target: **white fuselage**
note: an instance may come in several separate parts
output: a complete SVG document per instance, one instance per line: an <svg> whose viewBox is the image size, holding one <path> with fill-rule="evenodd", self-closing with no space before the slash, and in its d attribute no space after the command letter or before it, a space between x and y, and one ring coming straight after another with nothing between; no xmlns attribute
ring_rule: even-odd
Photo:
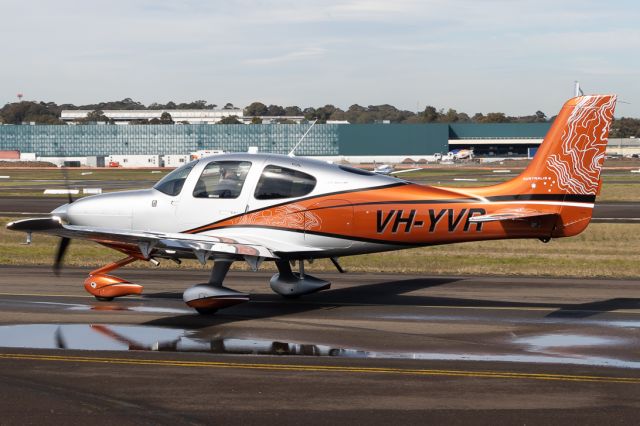
<svg viewBox="0 0 640 426"><path fill-rule="evenodd" d="M265 168L269 166L279 166L303 172L314 177L317 182L313 190L299 198L315 197L325 194L335 194L356 189L383 186L401 181L391 177L310 159L277 155L243 153L212 156L195 161L178 194L171 195L154 188L104 194L83 198L54 210L53 214L61 217L70 224L80 226L153 232L179 233L249 212L260 210L270 206L295 202L296 198L260 199L256 197L256 188ZM309 246L323 251L325 255L351 254L382 250L381 245L277 229L265 229L239 228L227 229L215 229L215 236L229 235L238 238L246 237L272 246L276 241L279 246ZM196 185L207 165L213 162L240 162L250 162L250 167L238 196L234 198L199 198L194 196ZM203 230L202 235L213 234Z"/></svg>

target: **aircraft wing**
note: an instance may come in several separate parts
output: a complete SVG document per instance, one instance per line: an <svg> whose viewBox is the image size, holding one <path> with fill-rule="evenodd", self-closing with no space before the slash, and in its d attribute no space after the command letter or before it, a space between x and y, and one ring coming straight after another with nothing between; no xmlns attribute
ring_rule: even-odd
<svg viewBox="0 0 640 426"><path fill-rule="evenodd" d="M488 214L470 217L469 222L492 222L497 221L520 220L543 216L554 215L555 213L546 212L529 209L507 209Z"/></svg>
<svg viewBox="0 0 640 426"><path fill-rule="evenodd" d="M225 236L197 235L182 233L171 233L99 228L70 225L66 225L56 216L46 218L26 219L8 223L7 228L11 230L33 233L43 233L71 239L84 239L107 245L132 245L137 246L141 254L146 258L156 249L161 250L159 256L187 252L201 261L216 253L270 259L280 258L273 252L299 249L309 250L314 248L304 247L294 247L283 241L281 245L275 242L269 247L257 241L252 241L244 237L236 239Z"/></svg>

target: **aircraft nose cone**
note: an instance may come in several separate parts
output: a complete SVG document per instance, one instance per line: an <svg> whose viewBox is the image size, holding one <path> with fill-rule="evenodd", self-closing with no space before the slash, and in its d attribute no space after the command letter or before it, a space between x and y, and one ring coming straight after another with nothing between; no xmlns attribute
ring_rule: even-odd
<svg viewBox="0 0 640 426"><path fill-rule="evenodd" d="M78 199L71 203L63 205L52 211L51 215L58 216L68 224L80 226L85 226L118 229L131 229L132 213L134 204L140 197L140 191L129 191L125 192L95 195Z"/></svg>
<svg viewBox="0 0 640 426"><path fill-rule="evenodd" d="M54 216L60 217L63 221L68 222L68 211L70 204L68 203L58 207L51 212L51 215Z"/></svg>

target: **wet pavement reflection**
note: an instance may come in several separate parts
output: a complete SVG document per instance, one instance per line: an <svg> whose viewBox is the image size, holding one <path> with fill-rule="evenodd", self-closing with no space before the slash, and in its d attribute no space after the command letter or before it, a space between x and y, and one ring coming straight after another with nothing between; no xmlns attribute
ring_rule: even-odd
<svg viewBox="0 0 640 426"><path fill-rule="evenodd" d="M34 305L37 305L49 308L58 308L70 311L128 311L144 313L173 314L194 314L195 310L187 308L178 308L154 306L148 306L140 303L132 304L115 303L111 304L99 303L90 304L70 303L48 302L28 301L27 303Z"/></svg>
<svg viewBox="0 0 640 426"><path fill-rule="evenodd" d="M382 351L337 347L328 344L287 342L255 338L220 337L203 331L164 327L98 324L23 324L0 326L0 346L11 348L91 350L96 351L158 351L245 355L282 355L360 358L432 360L455 361L488 361L618 367L623 368L640 369L640 361L615 357L609 354L603 355L596 350L603 347L610 348L623 347L629 344L626 339L581 335L554 333L511 337L503 353L460 352L456 353L418 351L414 352L392 351Z"/></svg>
<svg viewBox="0 0 640 426"><path fill-rule="evenodd" d="M337 356L349 356L366 357L366 352L354 350L335 348L323 345L292 343L254 339L206 337L195 337L196 331L161 327L95 324L25 324L17 325L0 326L0 347L43 349L59 349L125 351L134 350L147 351L206 352L220 354L283 355Z"/></svg>
<svg viewBox="0 0 640 426"><path fill-rule="evenodd" d="M589 347L605 345L615 345L625 343L625 340L616 338L603 337L571 334L547 334L545 335L540 335L517 338L513 340L515 343L527 345L533 348L539 348L543 349L548 348L559 348L582 347L586 346Z"/></svg>
<svg viewBox="0 0 640 426"><path fill-rule="evenodd" d="M618 320L607 318L599 319L569 318L562 318L551 316L537 318L529 317L524 318L514 317L501 317L499 322L514 324L543 324L552 325L556 324L567 325L594 326L627 329L640 329L640 320ZM483 322L489 322L487 316L471 315L459 315L411 314L383 314L378 314L378 318L391 320L414 321L453 322L467 322L476 324Z"/></svg>

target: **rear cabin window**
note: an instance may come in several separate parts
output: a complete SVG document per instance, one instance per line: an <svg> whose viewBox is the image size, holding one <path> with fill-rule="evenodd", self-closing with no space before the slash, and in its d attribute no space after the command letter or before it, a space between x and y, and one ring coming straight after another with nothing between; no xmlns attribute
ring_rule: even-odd
<svg viewBox="0 0 640 426"><path fill-rule="evenodd" d="M255 190L255 198L260 200L292 198L307 195L315 188L316 180L313 176L299 171L273 165L267 165L263 171Z"/></svg>
<svg viewBox="0 0 640 426"><path fill-rule="evenodd" d="M231 161L221 161L219 162L211 162L206 165L201 175L194 188L193 195L196 198L213 198L230 199L237 198L240 194L248 172L251 166L251 162Z"/></svg>

